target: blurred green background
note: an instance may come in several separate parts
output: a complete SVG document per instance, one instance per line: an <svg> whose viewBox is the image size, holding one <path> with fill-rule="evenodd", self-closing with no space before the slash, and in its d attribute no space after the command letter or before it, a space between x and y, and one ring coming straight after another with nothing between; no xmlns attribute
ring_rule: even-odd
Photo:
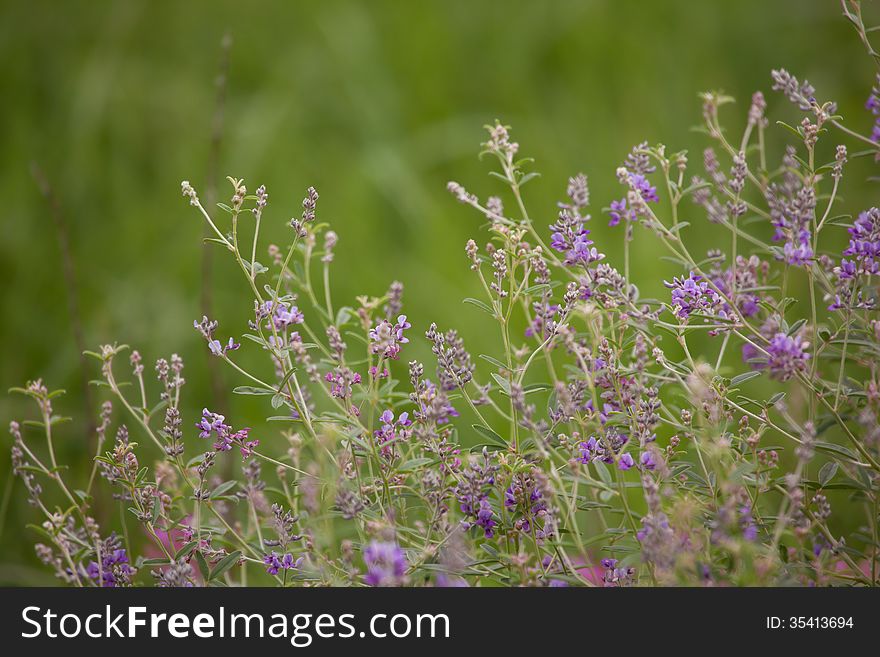
<svg viewBox="0 0 880 657"><path fill-rule="evenodd" d="M595 214L621 193L613 172L634 143L663 141L671 150L691 149L694 174L701 169L702 138L689 129L700 121L699 91L719 88L741 100L724 116L739 131L753 90L767 92L771 120L796 118L786 101L769 91L769 70L780 65L813 82L822 98L835 98L848 124L868 133L871 121L862 107L872 82L872 65L832 1L569 1L317 2L62 2L6 0L0 10L0 197L3 201L3 235L0 241L0 346L0 383L4 389L38 377L69 394L57 402L59 412L76 418L59 433L59 461L84 463L87 448L80 366L68 311L59 243L48 206L30 172L35 161L48 178L68 224L85 342L91 348L113 340L137 346L149 363L174 351L185 357L187 423L210 398L206 350L191 321L200 315L202 223L178 192L181 179L189 179L205 195L222 36L233 35L217 183L225 201L227 174L245 178L251 190L264 183L271 194L263 234L281 242L309 184L321 192L318 214L340 234L333 283L336 306L362 293L380 296L395 278L406 283L404 303L418 337L432 320L459 327L473 353L492 353L495 345L479 311L460 302L478 289L461 251L481 222L445 192L445 182L454 178L482 197L499 190L477 155L484 125L498 118L512 125L523 154L533 156L543 177L527 187L527 203L540 227L552 222L568 176L582 170L590 176ZM0 519L0 583L53 583L33 557L34 536L22 529L35 518L17 481ZM234 263L218 250L213 272L214 305L223 335L240 334L252 302ZM657 294L673 270L646 235L634 243L635 276L646 294ZM596 241L613 262L620 262L621 235L601 218L592 225ZM0 417L21 419L33 412L23 399L0 394ZM699 221L692 234L695 254L717 245L721 235ZM8 442L0 452L0 489L10 486ZM418 338L407 355L428 359L428 347Z"/></svg>

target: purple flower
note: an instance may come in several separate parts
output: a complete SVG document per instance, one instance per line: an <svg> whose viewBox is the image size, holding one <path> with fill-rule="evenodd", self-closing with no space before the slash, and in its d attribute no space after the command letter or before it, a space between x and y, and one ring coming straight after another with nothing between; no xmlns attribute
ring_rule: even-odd
<svg viewBox="0 0 880 657"><path fill-rule="evenodd" d="M93 561L89 563L85 570L87 576L91 579L96 581L100 578L102 587L117 587L129 584L131 576L135 573L130 566L126 550L122 548L117 548L106 551L102 555L100 568L97 562ZM113 542L114 536L109 542Z"/></svg>
<svg viewBox="0 0 880 657"><path fill-rule="evenodd" d="M304 316L297 306L283 302L278 302L272 319L276 329L281 330L291 325L300 324L304 322Z"/></svg>
<svg viewBox="0 0 880 657"><path fill-rule="evenodd" d="M562 209L559 214L557 222L550 226L552 233L550 246L555 250L566 254L565 264L572 265L581 265L585 267L594 262L604 259L604 254L602 254L593 246L593 242L588 238L589 232L584 226L583 220L571 214L567 209Z"/></svg>
<svg viewBox="0 0 880 657"><path fill-rule="evenodd" d="M625 471L628 470L634 466L634 461L632 457L629 453L624 453L620 455L618 462L618 469Z"/></svg>
<svg viewBox="0 0 880 657"><path fill-rule="evenodd" d="M498 524L494 519L494 511L487 499L495 483L495 476L500 467L493 460L488 450L484 449L482 453L482 459L472 456L467 468L462 472L454 491L456 497L460 504L460 509L466 518L462 525L467 529L477 525L483 529L485 538L492 538L494 534L494 527Z"/></svg>
<svg viewBox="0 0 880 657"><path fill-rule="evenodd" d="M722 307L722 299L709 283L693 272L686 277L675 277L672 283L664 282L665 286L672 290L671 295L672 311L679 319L687 321L693 313L715 316L722 319L727 319L727 314Z"/></svg>
<svg viewBox="0 0 880 657"><path fill-rule="evenodd" d="M786 381L798 373L805 371L810 356L807 352L809 343L779 331L770 341L766 349L768 355L767 366L772 376L782 381Z"/></svg>
<svg viewBox="0 0 880 657"><path fill-rule="evenodd" d="M223 356L229 351L233 351L239 349L241 345L236 343L231 336L227 344L223 345L218 339L214 338L214 332L219 326L219 322L210 320L204 315L201 321L194 320L193 325L206 340L212 354L216 356Z"/></svg>
<svg viewBox="0 0 880 657"><path fill-rule="evenodd" d="M757 537L758 529L752 514L752 510L750 504L744 504L739 509L739 517L740 527L742 531L743 538L749 541L754 541Z"/></svg>
<svg viewBox="0 0 880 657"><path fill-rule="evenodd" d="M657 464L654 455L651 451L643 451L640 457L640 462L644 469L652 471L657 467Z"/></svg>
<svg viewBox="0 0 880 657"><path fill-rule="evenodd" d="M344 366L340 366L326 373L325 380L330 384L330 393L332 397L343 399L347 399L351 397L352 393L352 386L361 383L361 375Z"/></svg>
<svg viewBox="0 0 880 657"><path fill-rule="evenodd" d="M848 247L843 251L843 255L852 257L856 260L855 270L868 275L874 275L880 272L880 264L876 261L880 253L880 209L873 207L868 210L860 213L853 226L848 229L850 239Z"/></svg>
<svg viewBox="0 0 880 657"><path fill-rule="evenodd" d="M274 576L278 574L281 569L285 570L298 569L304 559L302 556L294 560L292 554L286 553L282 556L273 551L263 557L263 562L266 566L267 573Z"/></svg>
<svg viewBox="0 0 880 657"><path fill-rule="evenodd" d="M407 559L404 552L395 542L379 542L374 540L362 551L367 570L363 580L370 586L381 587L403 586L406 582Z"/></svg>
<svg viewBox="0 0 880 657"><path fill-rule="evenodd" d="M404 335L405 330L411 328L411 324L407 320L407 315L400 315L394 324L387 320L383 320L375 327L370 329L369 334L370 339L373 343L370 350L374 354L381 354L383 358L393 359L397 359L401 349L401 345L410 342Z"/></svg>
<svg viewBox="0 0 880 657"><path fill-rule="evenodd" d="M535 537L542 539L551 535L552 529L549 522L549 510L535 476L523 474L514 476L510 486L505 490L504 504L516 518L514 522L514 528L527 534L531 533L534 525Z"/></svg>
<svg viewBox="0 0 880 657"><path fill-rule="evenodd" d="M380 452L385 459L392 460L397 456L396 443L403 441L408 440L412 432L409 428L412 423L407 412L402 413L396 419L392 410L385 410L380 417L381 422L383 423L381 428L374 431L376 442L380 447Z"/></svg>
<svg viewBox="0 0 880 657"><path fill-rule="evenodd" d="M628 221L635 221L636 217L635 213L627 208L626 198L620 200L612 201L608 210L609 220L609 226L617 226L624 218Z"/></svg>
<svg viewBox="0 0 880 657"><path fill-rule="evenodd" d="M221 452L230 451L234 445L238 445L243 458L249 458L259 444L259 440L249 439L250 428L244 428L236 431L229 425L225 424L225 416L211 412L206 407L202 413L202 418L195 426L200 430L199 438L209 438L213 435L215 439L213 446L216 451Z"/></svg>
<svg viewBox="0 0 880 657"><path fill-rule="evenodd" d="M595 437L591 436L586 442L580 442L578 446L580 453L576 460L583 464L587 464L591 463L598 453L598 445Z"/></svg>

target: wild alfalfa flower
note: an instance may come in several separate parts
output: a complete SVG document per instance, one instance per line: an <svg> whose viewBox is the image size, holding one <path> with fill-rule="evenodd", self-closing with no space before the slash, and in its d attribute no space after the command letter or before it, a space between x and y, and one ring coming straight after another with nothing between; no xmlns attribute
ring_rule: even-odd
<svg viewBox="0 0 880 657"><path fill-rule="evenodd" d="M375 587L391 587L402 586L407 583L406 571L408 566L405 553L396 543L388 541L374 541L363 549L363 556L367 571L364 577L364 581L367 585Z"/></svg>
<svg viewBox="0 0 880 657"><path fill-rule="evenodd" d="M361 375L344 366L340 366L326 373L325 379L330 385L330 394L334 397L346 400L351 398L352 392L352 386L361 383Z"/></svg>
<svg viewBox="0 0 880 657"><path fill-rule="evenodd" d="M250 428L246 428L236 431L230 426L225 423L225 416L214 413L205 408L202 412L202 419L195 425L200 431L199 438L209 438L214 436L215 440L213 446L216 451L223 452L231 450L233 446L238 446L243 458L248 458L253 454L253 450L259 445L259 440L249 439Z"/></svg>
<svg viewBox="0 0 880 657"><path fill-rule="evenodd" d="M552 536L551 515L544 492L543 475L536 470L529 474L515 474L504 495L504 505L514 517L514 529L529 534L534 529L536 538L543 538Z"/></svg>
<svg viewBox="0 0 880 657"><path fill-rule="evenodd" d="M600 564L604 571L603 573L602 582L605 587L624 587L632 584L636 573L635 568L629 567L619 566L619 561L616 559L606 558L601 560Z"/></svg>
<svg viewBox="0 0 880 657"><path fill-rule="evenodd" d="M709 275L715 287L722 292L727 299L733 299L739 313L745 317L752 317L758 314L761 297L757 289L765 284L770 265L753 255L748 257L738 255L734 266L722 270L721 265L723 258L718 252L710 252L710 256L715 263ZM726 301L723 306L726 315L731 316L735 315Z"/></svg>
<svg viewBox="0 0 880 657"><path fill-rule="evenodd" d="M472 380L475 367L471 359L469 352L465 349L463 340L455 330L450 330L445 333L438 331L436 324L432 323L424 336L432 343L432 350L438 361L437 373L441 386L444 390L449 391L462 387Z"/></svg>
<svg viewBox="0 0 880 657"><path fill-rule="evenodd" d="M111 535L107 540L101 542L100 559L100 564L96 561L91 561L85 568L86 575L103 587L123 587L130 586L132 578L136 571L130 564L126 549L121 547L121 542L115 535Z"/></svg>
<svg viewBox="0 0 880 657"><path fill-rule="evenodd" d="M809 343L796 336L789 335L779 332L774 335L765 348L767 353L767 361L766 365L772 377L780 380L785 381L806 370L810 354L808 353Z"/></svg>
<svg viewBox="0 0 880 657"><path fill-rule="evenodd" d="M451 403L445 391L427 379L422 379L416 386L411 398L417 405L417 409L414 413L415 419L439 426L447 424L454 418L460 415Z"/></svg>
<svg viewBox="0 0 880 657"><path fill-rule="evenodd" d="M340 487L335 497L334 507L339 511L344 519L351 520L357 517L366 507L362 498L355 492L347 488Z"/></svg>
<svg viewBox="0 0 880 657"><path fill-rule="evenodd" d="M291 553L285 553L281 555L274 551L263 556L263 562L266 567L266 572L271 575L276 575L282 570L294 570L299 568L305 558L301 556L295 559Z"/></svg>
<svg viewBox="0 0 880 657"><path fill-rule="evenodd" d="M635 535L641 546L643 559L658 569L668 569L675 563L677 547L675 533L670 524L669 519L662 509L658 484L651 475L643 472L642 485L649 511L642 518L642 527Z"/></svg>
<svg viewBox="0 0 880 657"><path fill-rule="evenodd" d="M380 355L387 359L397 359L401 350L401 345L408 343L408 339L403 332L411 327L406 315L399 315L395 324L384 318L377 326L369 330L369 337L372 343L370 347L371 353Z"/></svg>
<svg viewBox="0 0 880 657"><path fill-rule="evenodd" d="M391 321L395 317L400 315L403 307L402 299L404 290L404 284L398 281L392 281L386 294L387 302L383 309L386 320Z"/></svg>
<svg viewBox="0 0 880 657"><path fill-rule="evenodd" d="M302 202L303 211L300 219L291 219L290 224L294 229L299 237L306 237L306 228L309 224L313 223L316 217L316 208L319 195L314 187L309 187Z"/></svg>
<svg viewBox="0 0 880 657"><path fill-rule="evenodd" d="M687 322L694 313L727 320L727 314L723 309L723 302L720 296L707 281L697 274L691 271L687 277L675 277L672 282L664 282L665 286L671 289L671 300L672 312L680 319Z"/></svg>
<svg viewBox="0 0 880 657"><path fill-rule="evenodd" d="M773 80L772 90L782 92L791 102L799 107L803 111L809 111L815 102L815 88L807 81L799 82L797 78L784 69L771 70L771 76Z"/></svg>
<svg viewBox="0 0 880 657"><path fill-rule="evenodd" d="M848 230L850 237L849 244L842 254L853 259L856 264L855 272L870 276L880 273L880 225L880 209L873 207L860 213L853 225Z"/></svg>
<svg viewBox="0 0 880 657"><path fill-rule="evenodd" d="M587 221L590 217L585 212L590 202L590 194L587 176L579 172L576 176L569 178L566 193L569 200L566 202L559 202L558 206L570 213L573 217Z"/></svg>
<svg viewBox="0 0 880 657"><path fill-rule="evenodd" d="M218 327L220 323L215 320L210 320L204 315L201 321L193 320L193 326L206 340L210 350L215 356L224 356L227 352L239 349L241 345L236 343L231 336L226 344L222 344L219 340L214 338L214 332Z"/></svg>
<svg viewBox="0 0 880 657"><path fill-rule="evenodd" d="M616 226L623 220L634 222L641 216L646 214L646 203L659 203L659 197L656 189L644 175L653 170L653 167L648 167L646 163L650 161L645 153L638 153L637 157L634 152L628 159L626 165L617 169L618 180L629 188L629 192L624 198L612 202L608 210L609 220L609 226Z"/></svg>
<svg viewBox="0 0 880 657"><path fill-rule="evenodd" d="M565 254L564 263L570 265L579 265L585 267L606 257L593 246L593 242L588 237L589 231L583 227L583 219L571 214L569 210L562 208L556 222L549 227L552 231L550 247Z"/></svg>
<svg viewBox="0 0 880 657"><path fill-rule="evenodd" d="M411 428L412 423L407 412L402 413L396 418L392 410L385 410L380 417L382 424L381 428L374 431L376 443L380 448L380 452L383 457L389 461L394 459L397 454L397 443L407 441L411 434Z"/></svg>
<svg viewBox="0 0 880 657"><path fill-rule="evenodd" d="M481 527L485 538L492 538L497 524L492 506L488 499L495 486L497 473L501 469L493 457L485 447L480 458L472 454L467 466L461 473L454 491L455 496L459 502L459 508L465 517L463 524L466 529L475 526Z"/></svg>

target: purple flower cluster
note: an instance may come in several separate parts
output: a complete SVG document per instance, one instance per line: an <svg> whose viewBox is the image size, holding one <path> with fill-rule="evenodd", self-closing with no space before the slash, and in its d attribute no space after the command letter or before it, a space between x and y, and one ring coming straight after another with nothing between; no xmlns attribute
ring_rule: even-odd
<svg viewBox="0 0 880 657"><path fill-rule="evenodd" d="M787 264L794 266L805 266L811 264L815 256L811 242L812 238L810 227L814 219L816 204L815 192L812 187L802 186L792 195L790 184L783 188L774 183L767 190L765 194L770 210L770 219L775 229L773 241L783 241L782 258ZM790 165L794 168L798 167L797 161L787 157L791 160Z"/></svg>
<svg viewBox="0 0 880 657"><path fill-rule="evenodd" d="M352 394L352 386L361 383L361 375L344 366L340 366L330 371L325 375L325 379L330 385L330 392L332 397L343 399L349 399Z"/></svg>
<svg viewBox="0 0 880 657"><path fill-rule="evenodd" d="M373 540L363 551L363 556L367 571L364 577L364 581L367 585L375 587L391 587L404 585L406 581L407 560L404 552L395 542L381 542Z"/></svg>
<svg viewBox="0 0 880 657"><path fill-rule="evenodd" d="M415 401L418 405L418 410L414 413L416 418L431 422L437 425L444 425L449 423L451 419L459 416L458 412L452 405L446 393L439 387L431 381L426 379L421 382L418 388Z"/></svg>
<svg viewBox="0 0 880 657"><path fill-rule="evenodd" d="M772 338L766 348L768 356L767 367L772 377L785 382L797 374L806 370L810 355L806 352L810 344L796 336L791 336L778 331Z"/></svg>
<svg viewBox="0 0 880 657"><path fill-rule="evenodd" d="M374 435L381 454L386 459L391 460L396 456L397 452L396 447L397 443L408 440L411 434L411 429L409 429L412 423L407 412L403 412L396 418L392 410L385 410L380 417L381 422L383 423L381 428L374 431Z"/></svg>
<svg viewBox="0 0 880 657"><path fill-rule="evenodd" d="M880 255L880 209L873 207L868 210L861 212L852 227L848 229L850 239L847 248L843 251L843 255L853 258L854 263L846 260L841 260L841 268L846 269L849 275L863 274L868 275L877 275L880 271L880 263L878 259Z"/></svg>
<svg viewBox="0 0 880 657"><path fill-rule="evenodd" d="M467 468L463 471L454 492L460 504L460 509L465 516L464 524L466 528L478 526L483 530L485 539L494 538L494 529L497 524L492 506L488 499L490 493L496 482L496 474L501 467L492 462L488 450L484 449L481 461L473 457Z"/></svg>
<svg viewBox="0 0 880 657"><path fill-rule="evenodd" d="M642 202L649 203L655 203L659 202L659 197L655 186L652 186L648 180L644 175L636 173L628 173L628 181L632 192L640 198ZM612 201L608 210L609 220L609 226L616 226L624 219L629 222L635 222L638 216L638 211L630 204L625 197L619 200Z"/></svg>
<svg viewBox="0 0 880 657"><path fill-rule="evenodd" d="M680 320L687 321L694 313L717 317L721 319L727 319L727 314L723 307L723 301L721 297L706 280L692 271L687 277L674 277L672 283L664 282L665 286L671 289L671 297L672 311Z"/></svg>
<svg viewBox="0 0 880 657"><path fill-rule="evenodd" d="M565 253L565 263L569 265L580 265L586 267L592 263L601 260L605 257L593 246L593 242L588 238L589 230L584 228L583 219L572 215L567 209L562 209L559 213L557 222L550 226L552 233L550 247L557 251Z"/></svg>
<svg viewBox="0 0 880 657"><path fill-rule="evenodd" d="M542 539L551 535L545 519L549 516L549 510L542 491L535 476L522 474L514 476L510 486L506 489L504 497L504 505L516 518L514 522L514 528L528 534L534 530L537 538Z"/></svg>
<svg viewBox="0 0 880 657"><path fill-rule="evenodd" d="M578 454L575 459L582 464L589 464L596 460L612 465L615 461L614 456L629 439L623 434L615 433L608 440L613 444L610 450L605 444L606 440L597 440L595 436L591 436L588 440L578 443ZM620 470L627 471L636 464L630 453L621 453L617 459L617 466Z"/></svg>
<svg viewBox="0 0 880 657"><path fill-rule="evenodd" d="M298 569L304 559L302 556L296 559L289 553L282 555L277 554L274 550L263 557L263 562L266 566L266 570L269 575L277 575L280 570L287 570Z"/></svg>
<svg viewBox="0 0 880 657"><path fill-rule="evenodd" d="M194 320L193 325L207 341L211 353L216 356L224 356L227 352L239 349L241 345L235 342L231 336L226 344L224 344L214 337L214 331L218 328L219 324L216 320L210 320L204 315L201 321Z"/></svg>
<svg viewBox="0 0 880 657"><path fill-rule="evenodd" d="M619 562L617 559L607 558L601 560L600 564L604 571L602 580L604 587L619 587L626 586L632 583L635 575L635 569L632 567L626 567L618 566Z"/></svg>
<svg viewBox="0 0 880 657"><path fill-rule="evenodd" d="M390 359L397 359L401 350L401 345L408 343L409 339L404 334L405 330L411 328L411 324L407 320L407 315L400 315L394 324L387 320L383 320L375 327L370 329L369 334L370 340L372 341L371 350L372 354L380 354L383 358Z"/></svg>
<svg viewBox="0 0 880 657"><path fill-rule="evenodd" d="M843 257L838 266L834 267L833 272L836 278L836 288L832 303L827 308L832 311L847 307L870 309L874 307L875 301L873 297L864 298L862 290L857 288L857 281L861 275L872 276L880 273L880 263L877 258L880 254L880 209L873 207L868 210L860 213L853 225L848 230L850 237L848 246L842 253Z"/></svg>
<svg viewBox="0 0 880 657"><path fill-rule="evenodd" d="M213 435L215 439L213 446L216 451L220 452L230 451L234 445L238 445L243 459L251 456L254 450L259 444L259 440L249 439L250 428L246 428L236 431L230 426L225 423L225 416L211 412L206 407L202 412L202 419L195 425L200 431L199 438L209 438Z"/></svg>
<svg viewBox="0 0 880 657"><path fill-rule="evenodd" d="M116 587L128 585L133 571L129 564L129 560L126 550L122 548L118 548L107 551L102 555L100 567L96 561L90 562L86 568L86 576L95 581L100 581L102 587Z"/></svg>
<svg viewBox="0 0 880 657"><path fill-rule="evenodd" d="M734 266L722 270L717 266L710 275L715 287L722 292L725 296L734 301L738 312L745 317L752 317L758 314L761 298L756 289L761 286L768 270L768 264L754 255L747 258L743 256L737 256ZM729 304L724 303L725 314L732 315Z"/></svg>
<svg viewBox="0 0 880 657"><path fill-rule="evenodd" d="M871 113L875 117L871 135L871 140L880 143L880 74L877 75L876 81L866 102L865 106Z"/></svg>

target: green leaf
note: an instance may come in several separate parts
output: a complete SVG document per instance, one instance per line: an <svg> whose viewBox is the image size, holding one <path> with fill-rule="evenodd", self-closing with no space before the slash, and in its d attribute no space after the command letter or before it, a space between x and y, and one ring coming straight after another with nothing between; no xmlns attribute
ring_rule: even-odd
<svg viewBox="0 0 880 657"><path fill-rule="evenodd" d="M238 386L233 389L233 394L246 395L271 395L276 393L272 390L251 386Z"/></svg>
<svg viewBox="0 0 880 657"><path fill-rule="evenodd" d="M431 463L436 462L436 459L425 457L411 459L403 463L397 470L400 472L406 472L414 470Z"/></svg>
<svg viewBox="0 0 880 657"><path fill-rule="evenodd" d="M210 579L210 570L206 561L204 557L201 552L197 551L193 554L195 554L195 559L197 563L198 568L202 576L206 581Z"/></svg>
<svg viewBox="0 0 880 657"><path fill-rule="evenodd" d="M750 371L734 376L730 381L730 386L736 386L744 382L760 376L763 374L759 371Z"/></svg>
<svg viewBox="0 0 880 657"><path fill-rule="evenodd" d="M819 481L821 486L824 487L834 478L839 468L839 464L836 462L828 462L819 470Z"/></svg>
<svg viewBox="0 0 880 657"><path fill-rule="evenodd" d="M211 571L207 579L212 580L218 577L237 564L241 556L241 551L236 551L229 554L218 562Z"/></svg>
<svg viewBox="0 0 880 657"><path fill-rule="evenodd" d="M236 486L238 482L234 480L230 480L222 483L215 488L210 497L213 499L221 496Z"/></svg>
<svg viewBox="0 0 880 657"><path fill-rule="evenodd" d="M499 360L491 356L483 354L480 354L479 357L494 365L500 369L504 370L508 370L508 366Z"/></svg>
<svg viewBox="0 0 880 657"><path fill-rule="evenodd" d="M141 563L142 566L155 566L168 565L169 563L167 558L153 558L149 559L144 559Z"/></svg>
<svg viewBox="0 0 880 657"><path fill-rule="evenodd" d="M468 303L475 306L479 308L490 315L494 317L496 312L489 306L484 302L477 299L471 298L465 298L462 303Z"/></svg>
<svg viewBox="0 0 880 657"><path fill-rule="evenodd" d="M477 424L471 424L472 428L474 429L493 444L502 447L507 448L508 446L506 442L500 435L493 430L483 425Z"/></svg>
<svg viewBox="0 0 880 657"><path fill-rule="evenodd" d="M189 556L192 552L198 545L198 541L191 541L180 548L175 555L175 560L178 560L184 557Z"/></svg>
<svg viewBox="0 0 880 657"><path fill-rule="evenodd" d="M508 380L505 379L496 373L492 373L491 375L496 382L504 393L508 395L510 394L510 389Z"/></svg>

